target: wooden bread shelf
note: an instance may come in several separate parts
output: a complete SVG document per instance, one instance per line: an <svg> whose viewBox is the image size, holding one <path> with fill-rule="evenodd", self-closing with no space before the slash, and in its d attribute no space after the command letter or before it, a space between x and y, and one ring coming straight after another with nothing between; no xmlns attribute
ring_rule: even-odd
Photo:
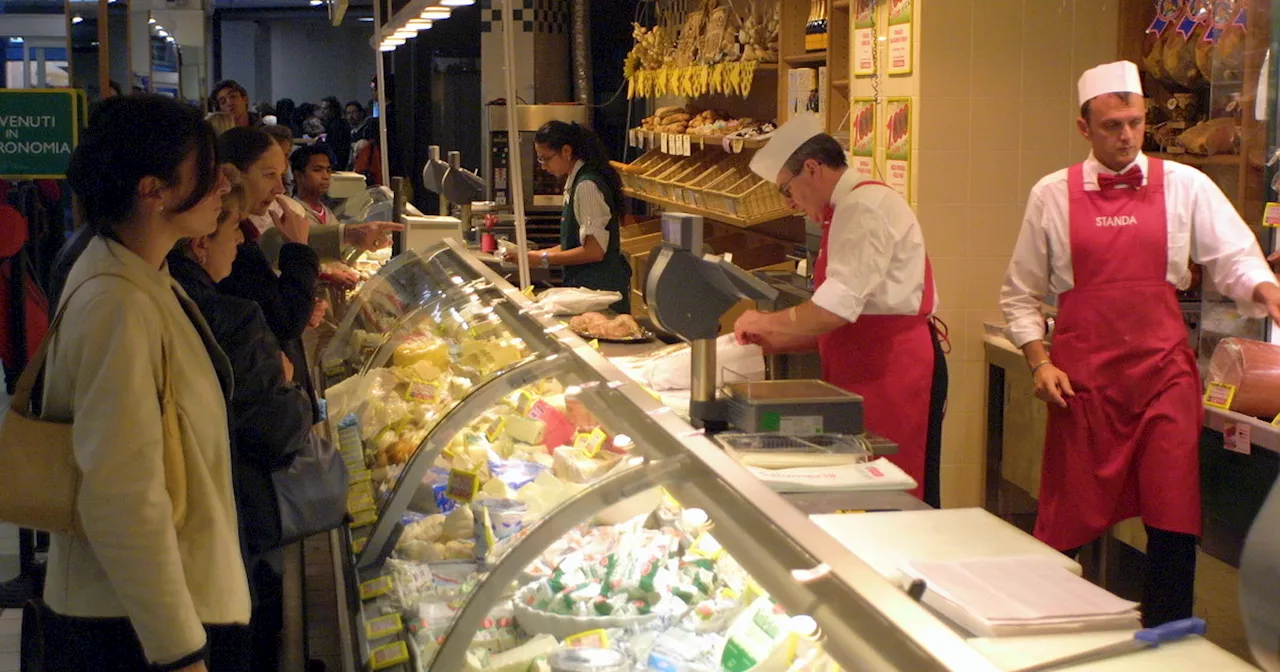
<svg viewBox="0 0 1280 672"><path fill-rule="evenodd" d="M837 89L846 91L850 89L851 81L848 79L840 79L832 82L833 87Z"/></svg>
<svg viewBox="0 0 1280 672"><path fill-rule="evenodd" d="M821 51L819 52L811 52L789 56L784 59L787 65L792 67L810 65L821 65L827 62L828 55L827 51Z"/></svg>
<svg viewBox="0 0 1280 672"><path fill-rule="evenodd" d="M686 203L673 201L653 194L640 192L629 188L624 188L623 192L625 196L641 200L675 211L684 212L731 225L746 228L792 216L795 213L785 212L775 212L748 218L736 217L719 211L700 208Z"/></svg>
<svg viewBox="0 0 1280 672"><path fill-rule="evenodd" d="M851 0L834 0L832 4L832 9L842 9L846 10L850 9L851 5Z"/></svg>
<svg viewBox="0 0 1280 672"><path fill-rule="evenodd" d="M723 147L724 136L709 134L704 135L696 134L688 134L668 133L664 135L682 138L688 136L690 140L691 149L695 151L709 147ZM635 128L634 132L646 136L646 149L660 147L662 133L658 131L648 130L641 128ZM741 145L741 151L760 149L767 143L768 139L744 139L737 140Z"/></svg>

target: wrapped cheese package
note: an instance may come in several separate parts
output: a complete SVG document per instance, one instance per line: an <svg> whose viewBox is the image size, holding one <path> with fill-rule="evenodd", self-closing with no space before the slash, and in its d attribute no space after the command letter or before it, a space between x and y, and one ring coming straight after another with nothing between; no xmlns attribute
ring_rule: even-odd
<svg viewBox="0 0 1280 672"><path fill-rule="evenodd" d="M1231 403L1231 410L1237 412L1270 420L1280 412L1280 346L1253 340L1237 338L1224 338L1216 347L1209 364L1208 381L1224 383L1235 387L1235 393Z"/></svg>

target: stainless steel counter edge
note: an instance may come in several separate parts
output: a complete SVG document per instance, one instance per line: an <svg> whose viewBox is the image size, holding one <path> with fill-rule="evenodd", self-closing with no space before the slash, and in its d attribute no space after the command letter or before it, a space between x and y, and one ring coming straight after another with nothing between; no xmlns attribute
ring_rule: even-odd
<svg viewBox="0 0 1280 672"><path fill-rule="evenodd" d="M1265 449L1280 453L1280 428L1260 419L1234 412L1205 406L1204 427L1221 432L1227 422L1243 423L1250 426L1252 444ZM1006 338L989 333L998 326L986 322L988 332L983 335L988 359L991 364L1007 369L1024 364L1021 352Z"/></svg>

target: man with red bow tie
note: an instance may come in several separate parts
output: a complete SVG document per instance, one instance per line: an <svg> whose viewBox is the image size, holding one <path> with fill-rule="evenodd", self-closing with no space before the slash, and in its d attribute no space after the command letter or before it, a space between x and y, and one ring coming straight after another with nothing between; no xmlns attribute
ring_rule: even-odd
<svg viewBox="0 0 1280 672"><path fill-rule="evenodd" d="M1145 626L1191 616L1197 540L1201 526L1198 444L1203 415L1196 353L1191 350L1175 291L1190 282L1189 259L1204 265L1219 292L1238 301L1242 314L1280 319L1280 290L1253 234L1218 187L1198 169L1144 156L1145 107L1137 66L1124 60L1086 71L1077 84L1082 113L1076 124L1093 151L1084 162L1046 176L1031 190L1022 227L1000 296L1011 342L1022 349L1035 379L1036 395L1050 404L1035 536L1070 555L1122 520L1141 515L1148 534L1147 561L1142 608ZM1051 294L1059 297L1051 360L1039 303Z"/></svg>

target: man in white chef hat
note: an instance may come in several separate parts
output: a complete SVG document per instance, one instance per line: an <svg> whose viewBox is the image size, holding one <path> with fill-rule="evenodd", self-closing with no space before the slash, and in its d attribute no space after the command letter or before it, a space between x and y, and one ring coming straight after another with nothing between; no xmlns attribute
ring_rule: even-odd
<svg viewBox="0 0 1280 672"><path fill-rule="evenodd" d="M1080 133L1093 147L1086 161L1045 177L1033 187L1000 297L1009 339L1024 352L1040 398L1050 403L1036 536L1049 545L1073 555L1120 520L1141 515L1148 534L1146 577L1142 605L1144 624L1150 626L1191 616L1197 539L1201 529L1199 447L1203 413L1200 378L1175 290L1190 283L1189 260L1203 264L1218 290L1236 300L1245 314L1280 318L1280 290L1253 234L1218 187L1197 169L1143 155L1145 105L1137 66L1124 60L1090 69L1079 79ZM1051 353L1043 341L1046 331L1040 302L1057 295L1058 312Z"/></svg>
<svg viewBox="0 0 1280 672"><path fill-rule="evenodd" d="M739 318L734 329L740 342L761 344L768 352L819 351L824 380L863 397L866 429L898 443L898 453L889 458L918 482L913 494L935 507L940 505L939 480L941 428L948 384L946 362L932 318L937 305L937 293L920 226L904 197L882 183L863 179L849 169L845 151L835 139L825 133L817 114L799 114L775 131L770 141L753 156L751 170L778 187L791 206L823 225L822 245L814 267L815 292L811 300L782 312L748 311Z"/></svg>

